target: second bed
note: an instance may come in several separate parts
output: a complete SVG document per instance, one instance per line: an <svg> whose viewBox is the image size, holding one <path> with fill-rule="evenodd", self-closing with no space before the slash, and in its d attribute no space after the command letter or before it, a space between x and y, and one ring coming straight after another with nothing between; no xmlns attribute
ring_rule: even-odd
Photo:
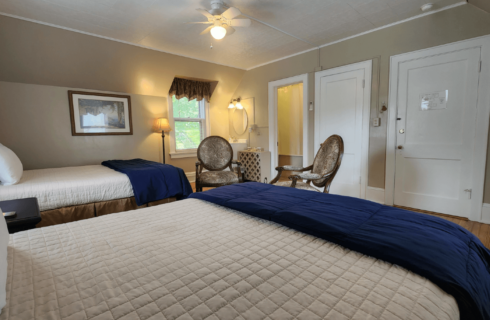
<svg viewBox="0 0 490 320"><path fill-rule="evenodd" d="M171 202L177 200L173 197L164 199L141 206L137 205L134 196L132 186L128 177L124 174L101 165L90 165L84 166L32 170L25 170L18 184L0 187L0 201L34 197L38 199L42 220L37 226L40 227L75 221L112 213L126 211L149 206Z"/></svg>

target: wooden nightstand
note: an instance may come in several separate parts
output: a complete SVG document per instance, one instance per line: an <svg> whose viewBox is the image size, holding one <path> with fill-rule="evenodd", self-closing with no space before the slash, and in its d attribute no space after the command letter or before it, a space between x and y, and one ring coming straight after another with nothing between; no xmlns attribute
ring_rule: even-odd
<svg viewBox="0 0 490 320"><path fill-rule="evenodd" d="M23 199L18 199L14 200L0 201L0 207L4 213L5 212L15 211L17 215L11 218L6 218L8 229L10 234L21 231L32 229L42 220L40 214L37 198L27 198Z"/></svg>

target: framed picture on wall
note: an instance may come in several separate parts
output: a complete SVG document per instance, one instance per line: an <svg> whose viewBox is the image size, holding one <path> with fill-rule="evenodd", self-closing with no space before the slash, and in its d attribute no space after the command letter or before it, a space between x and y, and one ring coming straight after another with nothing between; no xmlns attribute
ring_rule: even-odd
<svg viewBox="0 0 490 320"><path fill-rule="evenodd" d="M131 104L130 96L92 92L68 91L71 121L72 135L75 136L113 135L133 135L132 125Z"/></svg>

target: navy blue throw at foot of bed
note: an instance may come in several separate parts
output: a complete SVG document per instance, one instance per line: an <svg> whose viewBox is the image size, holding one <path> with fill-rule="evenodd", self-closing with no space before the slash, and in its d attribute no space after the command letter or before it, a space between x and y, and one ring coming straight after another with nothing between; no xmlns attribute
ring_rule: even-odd
<svg viewBox="0 0 490 320"><path fill-rule="evenodd" d="M179 200L184 199L193 192L190 184L183 170L174 166L141 159L133 159L131 160L110 160L102 162L101 164L116 171L126 174L131 182L136 202L138 206L151 202L172 197L176 197Z"/></svg>

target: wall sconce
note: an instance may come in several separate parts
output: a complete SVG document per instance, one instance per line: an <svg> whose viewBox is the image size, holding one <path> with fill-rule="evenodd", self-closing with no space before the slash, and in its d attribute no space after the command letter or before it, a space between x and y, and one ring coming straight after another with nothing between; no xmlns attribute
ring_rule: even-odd
<svg viewBox="0 0 490 320"><path fill-rule="evenodd" d="M240 101L241 101L241 98L239 98L235 99L231 100L231 101L228 107L230 109L232 109L236 107L238 109L243 109L243 107Z"/></svg>

